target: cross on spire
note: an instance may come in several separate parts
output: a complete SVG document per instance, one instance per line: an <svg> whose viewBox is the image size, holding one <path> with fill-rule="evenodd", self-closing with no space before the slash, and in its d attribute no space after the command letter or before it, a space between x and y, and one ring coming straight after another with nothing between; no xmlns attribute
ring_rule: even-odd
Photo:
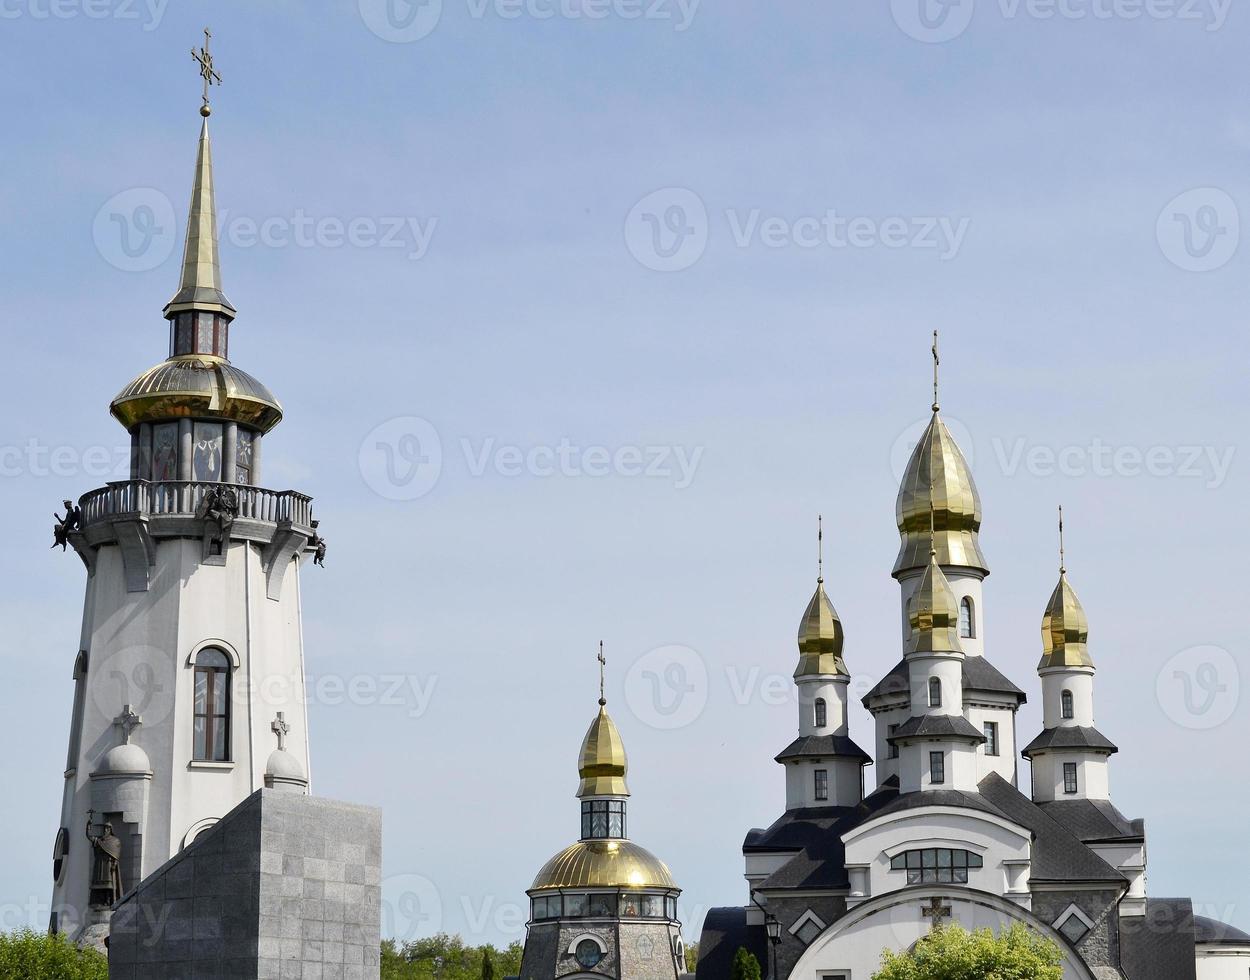
<svg viewBox="0 0 1250 980"><path fill-rule="evenodd" d="M599 643L599 649L597 659L599 664L600 680L600 696L599 703L601 707L606 706L605 685L605 680L606 658L604 651L604 644L602 640Z"/></svg>
<svg viewBox="0 0 1250 980"><path fill-rule="evenodd" d="M271 729L277 737L279 751L285 751L285 740L290 731L290 725L284 721L284 712L277 712L276 718L271 725Z"/></svg>
<svg viewBox="0 0 1250 980"><path fill-rule="evenodd" d="M206 117L212 113L209 103L209 86L215 84L220 85L222 81L220 74L214 68L213 57L210 50L211 33L207 26L204 30L205 40L204 44L198 51L193 47L191 51L193 58L199 65L199 72L203 80L203 88L201 114Z"/></svg>
<svg viewBox="0 0 1250 980"><path fill-rule="evenodd" d="M922 916L931 919L931 932L939 932L943 927L943 920L951 917L953 911L950 906L942 904L942 898L935 896L930 899L929 905L922 907L921 912Z"/></svg>
<svg viewBox="0 0 1250 980"><path fill-rule="evenodd" d="M823 515L818 515L818 584L823 583Z"/></svg>
<svg viewBox="0 0 1250 980"><path fill-rule="evenodd" d="M125 704L121 713L114 719L113 724L122 730L123 744L129 744L133 730L143 724L141 717L134 712L130 704Z"/></svg>
<svg viewBox="0 0 1250 980"><path fill-rule="evenodd" d="M938 331L934 329L933 334L932 356L933 358L933 397L932 412L939 412L939 400L938 396L939 386L939 370L940 360L938 348Z"/></svg>

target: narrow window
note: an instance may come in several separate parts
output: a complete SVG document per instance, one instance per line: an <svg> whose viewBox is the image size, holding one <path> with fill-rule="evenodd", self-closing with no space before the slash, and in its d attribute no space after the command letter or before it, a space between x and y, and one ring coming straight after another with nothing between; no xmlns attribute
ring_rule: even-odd
<svg viewBox="0 0 1250 980"><path fill-rule="evenodd" d="M827 726L827 704L824 698L817 698L814 705L815 725L818 728L822 728Z"/></svg>
<svg viewBox="0 0 1250 980"><path fill-rule="evenodd" d="M973 602L971 597L965 596L961 601L959 615L959 635L963 638L975 638L975 632Z"/></svg>
<svg viewBox="0 0 1250 980"><path fill-rule="evenodd" d="M230 689L230 662L224 652L215 648L207 648L197 653L194 674L194 720L193 743L194 759L198 761L229 761Z"/></svg>
<svg viewBox="0 0 1250 980"><path fill-rule="evenodd" d="M997 723L987 722L983 724L983 731L986 739L985 746L985 754L988 756L999 756L999 746L998 737L999 727Z"/></svg>
<svg viewBox="0 0 1250 980"><path fill-rule="evenodd" d="M941 680L936 677L929 679L929 703L930 707L942 707L942 693Z"/></svg>
<svg viewBox="0 0 1250 980"><path fill-rule="evenodd" d="M1068 795L1075 795L1078 791L1078 767L1076 763L1064 763L1063 769L1064 777L1064 792Z"/></svg>
<svg viewBox="0 0 1250 980"><path fill-rule="evenodd" d="M1061 698L1062 719L1074 719L1074 700L1071 690L1063 690Z"/></svg>
<svg viewBox="0 0 1250 980"><path fill-rule="evenodd" d="M827 770L815 770L814 774L815 780L815 799L818 801L826 801L828 798L828 774Z"/></svg>
<svg viewBox="0 0 1250 980"><path fill-rule="evenodd" d="M934 752L930 752L930 769L931 783L936 785L945 784L945 766L944 753L938 751Z"/></svg>
<svg viewBox="0 0 1250 980"><path fill-rule="evenodd" d="M894 742L888 742L888 759L899 759L899 747ZM896 733L899 726L895 724L888 725L888 738L893 738Z"/></svg>

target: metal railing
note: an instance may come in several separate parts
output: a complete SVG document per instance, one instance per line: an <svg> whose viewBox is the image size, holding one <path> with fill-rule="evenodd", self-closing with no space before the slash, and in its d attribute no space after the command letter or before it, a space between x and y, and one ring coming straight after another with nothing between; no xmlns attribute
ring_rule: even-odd
<svg viewBox="0 0 1250 980"><path fill-rule="evenodd" d="M236 496L239 507L237 517L275 523L288 522L307 527L312 519L312 498L294 491L274 491L252 486L206 482L151 482L143 480L111 482L103 488L89 492L80 498L83 528L123 515L160 516L167 515L196 516L208 490L230 489Z"/></svg>

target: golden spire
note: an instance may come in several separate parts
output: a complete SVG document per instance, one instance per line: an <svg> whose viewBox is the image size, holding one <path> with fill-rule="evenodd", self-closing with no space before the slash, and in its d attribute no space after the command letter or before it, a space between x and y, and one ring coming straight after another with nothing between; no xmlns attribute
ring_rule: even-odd
<svg viewBox="0 0 1250 980"><path fill-rule="evenodd" d="M1066 577L1063 516L1061 506L1059 512L1059 536L1060 562L1059 579L1045 610L1042 623L1043 654L1038 670L1058 667L1094 667L1087 648L1088 622L1084 609Z"/></svg>
<svg viewBox="0 0 1250 980"><path fill-rule="evenodd" d="M619 797L630 796L625 780L627 768L627 758L620 734L606 710L605 681L606 658L600 641L598 656L600 679L599 713L590 726L583 741L579 758L580 785L576 796L582 798L606 796Z"/></svg>
<svg viewBox="0 0 1250 980"><path fill-rule="evenodd" d="M198 52L192 50L204 82L203 102L200 111L204 119L200 134L193 187L188 217L183 260L178 290L163 311L166 317L179 312L195 310L220 313L233 318L236 311L222 291L219 264L212 160L207 118L211 112L208 99L209 84L220 84L221 78L213 67L213 60L207 44L212 34L205 28L205 46Z"/></svg>
<svg viewBox="0 0 1250 980"><path fill-rule="evenodd" d="M957 600L938 562L935 525L935 510L930 504L930 548L928 564L909 603L909 621L911 632L905 652L909 654L925 652L962 653L958 635L959 608Z"/></svg>
<svg viewBox="0 0 1250 980"><path fill-rule="evenodd" d="M844 637L843 628L837 613L824 589L823 568L823 518L818 516L818 572L817 587L802 617L798 632L800 660L793 677L820 675L850 675L843 657Z"/></svg>
<svg viewBox="0 0 1250 980"><path fill-rule="evenodd" d="M934 370L932 418L908 460L896 500L896 519L901 537L900 549L892 573L897 578L927 566L930 550L936 550L939 564L971 568L986 575L989 571L979 545L981 506L979 495L966 460L939 413L938 388L939 359L936 330L932 349Z"/></svg>

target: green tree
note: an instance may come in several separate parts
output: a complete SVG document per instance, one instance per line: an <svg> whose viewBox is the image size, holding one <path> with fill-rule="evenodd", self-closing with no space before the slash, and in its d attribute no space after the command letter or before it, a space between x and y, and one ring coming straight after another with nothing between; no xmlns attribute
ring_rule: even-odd
<svg viewBox="0 0 1250 980"><path fill-rule="evenodd" d="M762 973L760 964L757 958L744 947L740 947L736 953L731 967L730 980L761 980Z"/></svg>
<svg viewBox="0 0 1250 980"><path fill-rule="evenodd" d="M932 932L908 952L902 953L886 950L882 956L881 968L873 975L873 980L1062 980L1062 954L1057 944L1018 923L996 936L987 928L971 933L956 924Z"/></svg>
<svg viewBox="0 0 1250 980"><path fill-rule="evenodd" d="M686 972L692 975L696 972L698 957L699 945L697 942L685 946L685 960Z"/></svg>
<svg viewBox="0 0 1250 980"><path fill-rule="evenodd" d="M393 940L384 940L381 949L381 980L481 980L488 975L486 962L490 962L490 977L519 975L523 948L521 942L515 942L501 950L489 944L477 947L466 944L462 938L445 933L400 945Z"/></svg>
<svg viewBox="0 0 1250 980"><path fill-rule="evenodd" d="M485 947L482 952L482 963L480 976L480 980L494 980L495 972L493 957L490 947Z"/></svg>
<svg viewBox="0 0 1250 980"><path fill-rule="evenodd" d="M108 980L107 959L95 950L77 948L61 935L50 935L25 930L10 934L0 934L0 980Z"/></svg>

